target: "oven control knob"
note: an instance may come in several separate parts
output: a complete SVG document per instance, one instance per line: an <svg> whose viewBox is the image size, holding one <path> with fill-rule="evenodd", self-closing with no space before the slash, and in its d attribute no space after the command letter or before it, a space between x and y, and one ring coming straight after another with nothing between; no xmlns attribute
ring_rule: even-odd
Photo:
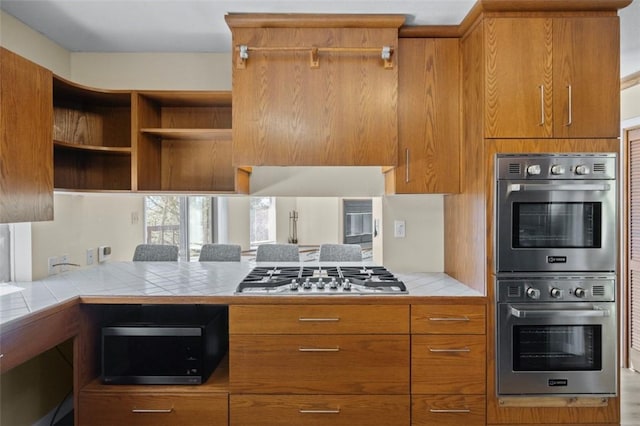
<svg viewBox="0 0 640 426"><path fill-rule="evenodd" d="M541 169L540 165L531 165L527 167L527 174L533 176L542 174L541 173Z"/></svg>
<svg viewBox="0 0 640 426"><path fill-rule="evenodd" d="M583 298L586 296L586 292L584 289L577 287L574 291L575 296L579 298Z"/></svg>
<svg viewBox="0 0 640 426"><path fill-rule="evenodd" d="M540 290L533 288L529 288L526 290L526 294L529 298L534 299L538 299L540 296Z"/></svg>
<svg viewBox="0 0 640 426"><path fill-rule="evenodd" d="M551 297L556 298L558 298L562 296L562 292L560 289L556 288L552 288L550 291L550 293Z"/></svg>
<svg viewBox="0 0 640 426"><path fill-rule="evenodd" d="M575 173L578 175L586 175L590 174L590 168L586 165L579 165L575 167Z"/></svg>
<svg viewBox="0 0 640 426"><path fill-rule="evenodd" d="M562 175L566 173L566 169L565 166L561 165L553 165L551 168L551 174L556 175Z"/></svg>

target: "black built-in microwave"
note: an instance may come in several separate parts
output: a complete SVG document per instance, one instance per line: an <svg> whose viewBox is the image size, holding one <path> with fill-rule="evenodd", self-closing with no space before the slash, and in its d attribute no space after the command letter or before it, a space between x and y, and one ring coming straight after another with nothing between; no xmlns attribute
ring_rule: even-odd
<svg viewBox="0 0 640 426"><path fill-rule="evenodd" d="M228 307L199 305L181 306L142 306L136 321L120 322L102 328L102 382L107 384L204 384L228 351Z"/></svg>

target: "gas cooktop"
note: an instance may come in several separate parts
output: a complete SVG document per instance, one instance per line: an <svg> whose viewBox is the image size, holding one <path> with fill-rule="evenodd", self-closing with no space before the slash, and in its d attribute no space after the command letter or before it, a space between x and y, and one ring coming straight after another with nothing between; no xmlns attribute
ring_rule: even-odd
<svg viewBox="0 0 640 426"><path fill-rule="evenodd" d="M384 267L376 266L335 266L331 267L317 266L293 266L279 267L256 267L246 276L236 289L236 294L277 295L356 295L379 294L408 294L406 286Z"/></svg>

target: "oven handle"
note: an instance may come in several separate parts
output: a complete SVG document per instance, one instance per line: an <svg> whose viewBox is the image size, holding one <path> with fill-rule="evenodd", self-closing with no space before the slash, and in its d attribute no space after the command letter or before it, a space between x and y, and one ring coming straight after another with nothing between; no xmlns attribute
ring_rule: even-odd
<svg viewBox="0 0 640 426"><path fill-rule="evenodd" d="M509 192L539 191L551 192L554 191L608 191L611 189L611 185L607 184L510 184L508 187Z"/></svg>
<svg viewBox="0 0 640 426"><path fill-rule="evenodd" d="M592 309L578 309L574 310L568 309L552 309L532 310L520 309L513 306L510 306L511 315L520 318L543 318L564 316L577 317L609 317L612 313L608 310L599 308L594 306Z"/></svg>

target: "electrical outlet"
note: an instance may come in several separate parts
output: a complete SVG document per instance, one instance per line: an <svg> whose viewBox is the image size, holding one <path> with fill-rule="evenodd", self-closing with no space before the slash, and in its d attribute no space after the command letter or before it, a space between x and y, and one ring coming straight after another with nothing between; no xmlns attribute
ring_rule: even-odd
<svg viewBox="0 0 640 426"><path fill-rule="evenodd" d="M102 263L103 262L108 261L111 256L111 247L109 246L100 246L98 249L98 262Z"/></svg>
<svg viewBox="0 0 640 426"><path fill-rule="evenodd" d="M57 256L53 256L48 258L48 275L52 275L57 273L57 267L55 266L58 262L58 258Z"/></svg>
<svg viewBox="0 0 640 426"><path fill-rule="evenodd" d="M94 249L93 248L89 248L86 252L86 265L91 265L94 263L95 257Z"/></svg>
<svg viewBox="0 0 640 426"><path fill-rule="evenodd" d="M65 272L69 270L69 262L70 262L68 253L63 255L59 256L58 261L59 267L59 271L61 272Z"/></svg>

